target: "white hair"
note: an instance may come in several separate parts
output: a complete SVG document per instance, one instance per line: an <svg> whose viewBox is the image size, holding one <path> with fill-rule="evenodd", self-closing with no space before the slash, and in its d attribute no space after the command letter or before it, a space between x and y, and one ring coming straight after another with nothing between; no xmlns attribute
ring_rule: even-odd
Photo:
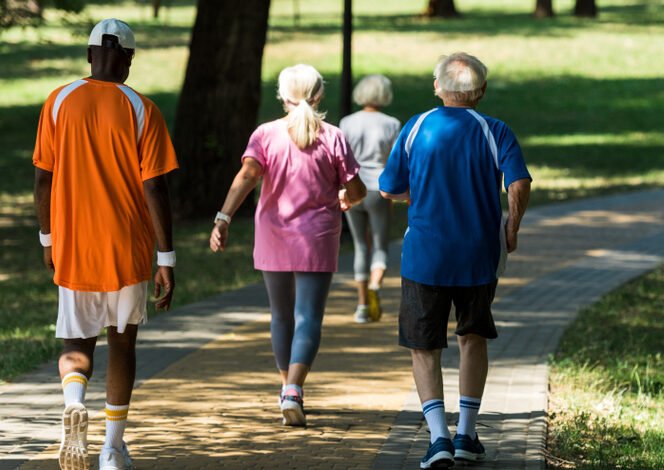
<svg viewBox="0 0 664 470"><path fill-rule="evenodd" d="M380 74L373 74L366 76L360 80L353 90L353 101L360 106L372 106L380 108L387 106L392 102L393 96L391 82L388 78Z"/></svg>
<svg viewBox="0 0 664 470"><path fill-rule="evenodd" d="M323 79L319 72L312 66L304 64L298 64L284 69L280 72L278 80L278 97L283 103L285 111L288 112L287 120L289 133L292 139L299 148L303 149L313 144L317 138L325 113L318 113L317 107L323 95L324 88Z"/></svg>
<svg viewBox="0 0 664 470"><path fill-rule="evenodd" d="M463 52L457 52L447 56L441 56L434 69L434 77L437 82L435 93L442 98L443 94L453 99L458 102L469 103L476 101L481 98L483 93L482 88L485 84L488 71L487 67L476 57Z"/></svg>

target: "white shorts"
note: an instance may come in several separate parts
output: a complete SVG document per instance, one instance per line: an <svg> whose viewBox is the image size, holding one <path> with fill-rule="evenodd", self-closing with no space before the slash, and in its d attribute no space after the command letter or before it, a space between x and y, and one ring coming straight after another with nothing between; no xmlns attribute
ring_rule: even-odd
<svg viewBox="0 0 664 470"><path fill-rule="evenodd" d="M119 333L123 333L128 324L135 325L147 323L147 280L139 283L124 287L118 291L108 292L87 292L71 290L63 287L59 287L59 307L56 328L56 337L68 339L89 338L98 336L104 327L115 326Z"/></svg>

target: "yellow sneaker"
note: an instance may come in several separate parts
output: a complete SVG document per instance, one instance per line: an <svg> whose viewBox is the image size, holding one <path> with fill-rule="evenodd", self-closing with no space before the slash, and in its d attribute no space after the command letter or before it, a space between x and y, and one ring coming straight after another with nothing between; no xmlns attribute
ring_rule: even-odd
<svg viewBox="0 0 664 470"><path fill-rule="evenodd" d="M379 295L378 290L374 289L369 289L368 292L369 318L373 321L379 321L382 315L382 308L381 310Z"/></svg>

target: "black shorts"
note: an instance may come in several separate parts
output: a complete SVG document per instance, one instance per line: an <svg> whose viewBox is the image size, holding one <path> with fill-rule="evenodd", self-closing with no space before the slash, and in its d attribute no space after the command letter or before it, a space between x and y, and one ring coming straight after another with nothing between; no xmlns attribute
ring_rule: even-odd
<svg viewBox="0 0 664 470"><path fill-rule="evenodd" d="M410 349L422 349L429 350L447 348L447 326L452 303L454 303L457 323L456 334L462 336L468 334L475 334L488 339L497 338L497 333L491 311L491 304L494 299L497 281L485 285L466 287L429 286L402 277L402 296L399 314L399 344Z"/></svg>

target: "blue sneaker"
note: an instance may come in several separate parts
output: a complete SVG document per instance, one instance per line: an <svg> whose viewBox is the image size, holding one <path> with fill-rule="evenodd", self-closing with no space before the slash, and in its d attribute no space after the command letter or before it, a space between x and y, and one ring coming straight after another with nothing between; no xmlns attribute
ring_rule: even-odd
<svg viewBox="0 0 664 470"><path fill-rule="evenodd" d="M470 438L470 436L463 434L456 434L453 440L454 452L454 460L475 462L476 461L483 460L486 456L484 447L480 442L477 433L474 440Z"/></svg>
<svg viewBox="0 0 664 470"><path fill-rule="evenodd" d="M422 459L420 465L420 469L439 468L449 468L454 466L454 446L451 440L448 438L439 437L435 442L430 445L426 454Z"/></svg>

